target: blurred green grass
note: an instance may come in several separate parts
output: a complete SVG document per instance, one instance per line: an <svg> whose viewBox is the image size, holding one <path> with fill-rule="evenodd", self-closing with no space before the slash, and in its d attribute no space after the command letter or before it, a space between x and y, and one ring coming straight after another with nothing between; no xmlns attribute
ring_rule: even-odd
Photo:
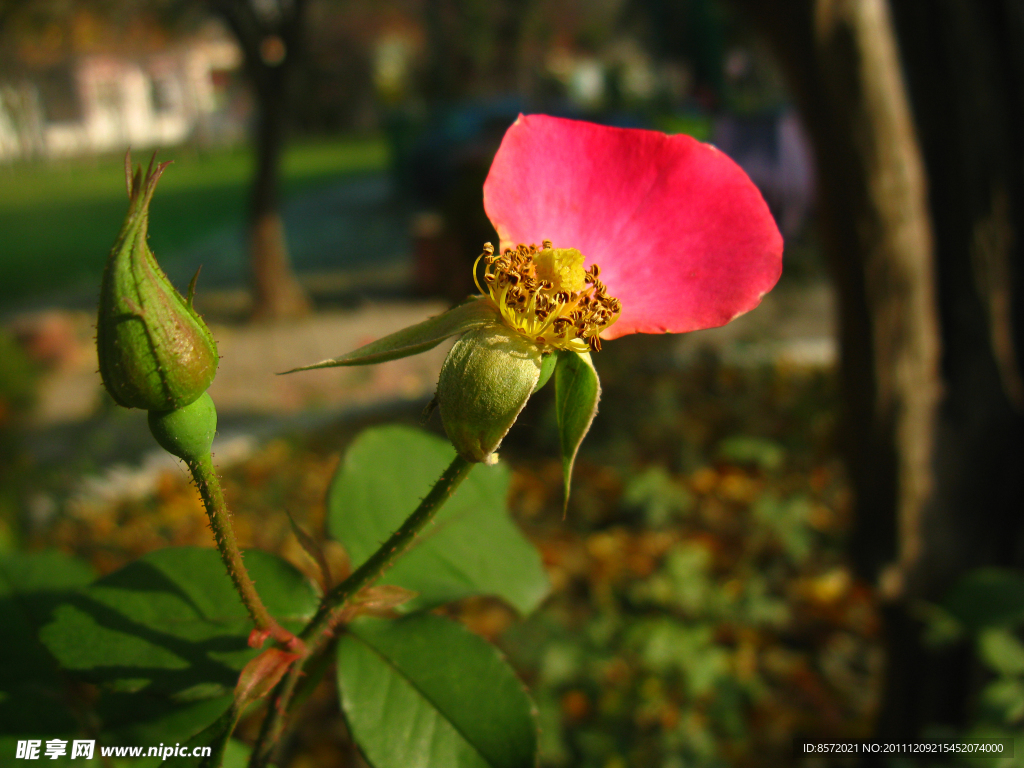
<svg viewBox="0 0 1024 768"><path fill-rule="evenodd" d="M108 155L49 163L21 164L0 168L0 303L98 282L106 258L125 214L126 198L122 158ZM248 146L208 150L185 147L162 150L158 159L175 161L162 177L158 198L151 215L150 244L157 256L181 248L221 226L243 222L254 163ZM389 158L385 140L374 137L343 137L292 144L285 153L282 171L285 198L356 173L378 171L386 167ZM148 162L149 151L136 153L135 162Z"/></svg>

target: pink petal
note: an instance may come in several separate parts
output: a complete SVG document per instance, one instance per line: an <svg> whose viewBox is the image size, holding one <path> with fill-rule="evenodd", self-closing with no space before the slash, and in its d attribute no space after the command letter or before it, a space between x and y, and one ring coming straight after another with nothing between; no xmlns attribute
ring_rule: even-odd
<svg viewBox="0 0 1024 768"><path fill-rule="evenodd" d="M576 247L585 254L587 264L598 262L609 293L623 301L622 315L602 336L608 340L631 333L684 332L721 325L756 306L781 275L782 238L762 196L741 168L716 148L683 135L669 136L652 131L614 128L535 114L521 117L507 131L484 186L485 210L500 235L502 248L549 239L557 247Z"/></svg>

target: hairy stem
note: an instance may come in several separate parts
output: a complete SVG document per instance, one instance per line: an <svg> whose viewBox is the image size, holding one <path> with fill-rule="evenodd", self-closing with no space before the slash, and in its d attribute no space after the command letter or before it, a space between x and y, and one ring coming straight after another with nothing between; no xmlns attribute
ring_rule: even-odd
<svg viewBox="0 0 1024 768"><path fill-rule="evenodd" d="M197 461L189 461L188 465L200 493L209 518L215 541L223 563L232 581L255 625L256 632L270 637L296 651L300 643L299 639L275 620L264 605L244 564L242 555L237 543L219 480L214 469L211 454L207 454Z"/></svg>
<svg viewBox="0 0 1024 768"><path fill-rule="evenodd" d="M305 644L305 650L276 689L250 760L250 768L261 768L267 765L284 729L286 719L298 682L303 675L306 664L329 646L337 627L345 618L345 606L350 599L379 578L414 542L418 533L428 524L465 478L475 464L457 455L417 508L378 550L344 581L324 596L317 613L300 635Z"/></svg>

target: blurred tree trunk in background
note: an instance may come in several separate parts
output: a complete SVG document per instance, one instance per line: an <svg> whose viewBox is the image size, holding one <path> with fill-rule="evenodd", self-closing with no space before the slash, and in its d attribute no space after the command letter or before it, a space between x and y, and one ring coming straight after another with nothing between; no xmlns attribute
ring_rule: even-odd
<svg viewBox="0 0 1024 768"><path fill-rule="evenodd" d="M1021 564L1022 425L1019 350L1024 337L1022 271L1024 181L1021 4L1012 0L899 0L900 46L887 0L735 0L759 23L775 48L816 150L823 241L832 267L838 299L844 449L857 504L849 551L860 574L878 584L886 625L887 675L876 735L909 740L926 724L963 725L971 677L968 649L961 647L940 656L925 651L913 607L918 600L938 600L967 569L987 564ZM900 52L908 74L909 98L900 65Z"/></svg>
<svg viewBox="0 0 1024 768"><path fill-rule="evenodd" d="M309 311L309 301L292 271L280 208L280 168L288 122L291 81L302 55L306 0L278 0L274 2L258 2L254 0L210 0L213 10L223 18L234 34L243 52L245 70L252 86L256 104L255 135L256 170L251 194L249 232L250 261L253 292L253 316L258 319L272 319L302 315Z"/></svg>
<svg viewBox="0 0 1024 768"><path fill-rule="evenodd" d="M900 0L892 5L917 127L926 162L935 237L936 283L941 330L943 400L937 423L934 502L927 523L921 568L927 597L936 596L966 570L985 565L1024 566L1024 392L1020 364L1024 347L1024 5L1018 0ZM968 688L967 669L963 669L961 687Z"/></svg>

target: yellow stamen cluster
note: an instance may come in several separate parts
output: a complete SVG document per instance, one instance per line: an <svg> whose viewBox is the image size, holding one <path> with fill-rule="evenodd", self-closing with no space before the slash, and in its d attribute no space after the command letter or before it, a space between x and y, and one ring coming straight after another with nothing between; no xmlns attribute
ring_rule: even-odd
<svg viewBox="0 0 1024 768"><path fill-rule="evenodd" d="M487 294L509 326L539 344L577 352L596 351L601 349L600 333L616 321L621 311L621 301L608 295L606 287L598 278L600 268L595 264L588 270L583 270L583 256L576 249L553 249L550 241L544 240L540 250L534 245L521 245L495 256L493 245L486 243L477 263L482 259L485 264L483 278L486 289L476 282L481 293Z"/></svg>

